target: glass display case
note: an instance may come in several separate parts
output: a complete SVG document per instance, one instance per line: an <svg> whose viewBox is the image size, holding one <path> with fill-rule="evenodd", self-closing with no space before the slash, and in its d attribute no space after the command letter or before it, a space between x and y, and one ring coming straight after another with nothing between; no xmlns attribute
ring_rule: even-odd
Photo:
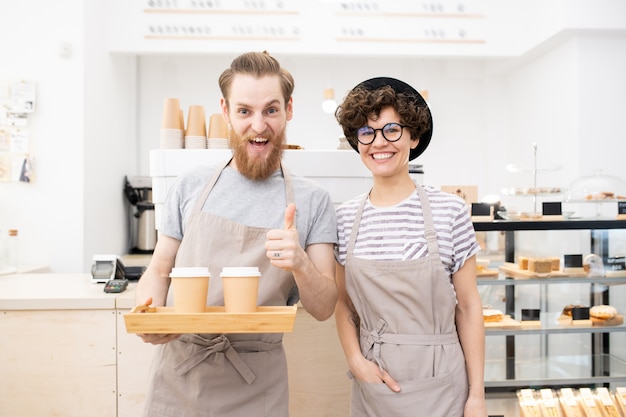
<svg viewBox="0 0 626 417"><path fill-rule="evenodd" d="M566 387L597 386L614 387L626 385L626 327L623 323L603 325L587 320L563 321L564 307L574 305L590 306L609 305L616 307L620 315L626 311L626 271L596 275L583 272L572 273L562 270L556 274L516 275L508 272L507 265L516 265L524 254L540 256L557 255L562 258L567 253L595 254L610 269L611 259L620 258L626 245L626 220L596 220L518 221L497 220L489 222L474 222L476 233L497 234L503 241L497 277L479 278L478 283L483 303L495 308L500 308L510 320L491 326L486 323L486 352L485 385L488 393L511 393L525 387ZM537 316L531 319L523 317L530 310L537 312Z"/></svg>

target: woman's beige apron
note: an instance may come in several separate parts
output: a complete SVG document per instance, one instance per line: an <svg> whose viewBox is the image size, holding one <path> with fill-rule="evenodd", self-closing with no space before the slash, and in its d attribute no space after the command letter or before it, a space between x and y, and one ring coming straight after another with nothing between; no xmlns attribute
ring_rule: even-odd
<svg viewBox="0 0 626 417"><path fill-rule="evenodd" d="M428 252L428 257L405 261L377 261L355 258L353 252L367 195L363 200L357 212L347 248L347 258L345 268L347 290L360 317L360 344L363 355L387 371L400 385L401 393L394 393L384 384L364 383L353 378L352 399L351 403L352 417L461 417L468 393L468 385L464 356L457 334L455 322L456 299L449 275L445 270L439 256L438 245L428 198L422 187L417 185L423 211Z"/></svg>
<svg viewBox="0 0 626 417"><path fill-rule="evenodd" d="M283 334L188 334L175 341L159 346L153 364L151 385L148 394L145 416L197 417L201 416L238 417L288 417L288 387L286 359L282 343ZM207 266L211 274L207 305L223 305L223 294L220 273L223 266L258 266L261 272L258 305L285 305L296 283L291 273L272 266L266 256L265 243L268 229L250 227L202 211L202 207L227 162L217 172L204 189L189 217L176 259L175 266ZM287 204L294 201L292 182L288 172L283 168Z"/></svg>

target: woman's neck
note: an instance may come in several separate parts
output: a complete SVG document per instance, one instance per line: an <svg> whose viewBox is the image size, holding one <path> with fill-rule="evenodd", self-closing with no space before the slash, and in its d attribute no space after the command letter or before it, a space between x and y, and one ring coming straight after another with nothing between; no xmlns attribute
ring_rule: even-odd
<svg viewBox="0 0 626 417"><path fill-rule="evenodd" d="M395 205L404 200L413 193L416 187L415 184L407 172L406 176L392 178L384 177L374 177L374 184L370 192L369 197L371 203L376 206L382 207Z"/></svg>

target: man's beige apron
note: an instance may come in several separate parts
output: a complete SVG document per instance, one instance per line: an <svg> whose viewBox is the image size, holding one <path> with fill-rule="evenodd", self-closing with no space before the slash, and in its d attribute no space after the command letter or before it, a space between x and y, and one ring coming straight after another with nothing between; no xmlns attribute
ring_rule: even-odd
<svg viewBox="0 0 626 417"><path fill-rule="evenodd" d="M283 334L188 334L175 341L159 346L155 357L145 416L197 417L201 416L238 417L288 417L288 388L286 359L282 343ZM211 274L207 305L224 305L220 273L223 266L258 266L262 274L259 289L258 305L285 305L295 282L291 273L272 266L266 256L265 243L268 229L250 227L202 211L202 207L227 162L205 187L189 217L176 259L176 266L207 266ZM283 168L287 204L294 201L293 188L288 172Z"/></svg>
<svg viewBox="0 0 626 417"><path fill-rule="evenodd" d="M345 269L347 290L360 317L360 344L363 355L386 371L401 385L401 393L394 393L384 384L363 383L353 378L352 401L352 417L461 417L468 394L468 385L464 357L455 326L455 313L456 299L449 277L440 259L434 226L427 196L422 187L416 184L423 209L428 256L420 259L404 261L377 261L355 258L353 252L367 195L363 200L357 213L347 247L347 257Z"/></svg>

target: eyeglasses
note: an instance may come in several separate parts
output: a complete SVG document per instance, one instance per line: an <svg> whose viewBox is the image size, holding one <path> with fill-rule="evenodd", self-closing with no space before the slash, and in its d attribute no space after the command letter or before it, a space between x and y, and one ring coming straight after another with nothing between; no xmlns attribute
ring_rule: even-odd
<svg viewBox="0 0 626 417"><path fill-rule="evenodd" d="M397 123L389 123L381 128L375 129L369 126L365 126L357 130L357 138L358 142L364 145L368 145L372 143L376 136L376 131L381 131L383 137L389 142L393 142L397 141L401 138L403 131L404 126Z"/></svg>

